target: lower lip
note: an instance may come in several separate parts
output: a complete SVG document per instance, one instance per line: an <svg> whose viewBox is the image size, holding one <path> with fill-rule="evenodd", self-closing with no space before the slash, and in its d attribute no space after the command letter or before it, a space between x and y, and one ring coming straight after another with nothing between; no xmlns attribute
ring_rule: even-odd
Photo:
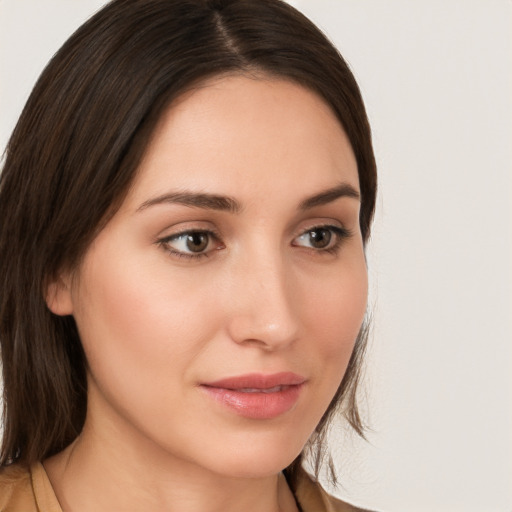
<svg viewBox="0 0 512 512"><path fill-rule="evenodd" d="M200 386L210 397L226 406L241 416L252 419L273 419L287 412L293 408L299 398L303 384L296 385L284 386L281 390L270 392L248 392L208 386Z"/></svg>

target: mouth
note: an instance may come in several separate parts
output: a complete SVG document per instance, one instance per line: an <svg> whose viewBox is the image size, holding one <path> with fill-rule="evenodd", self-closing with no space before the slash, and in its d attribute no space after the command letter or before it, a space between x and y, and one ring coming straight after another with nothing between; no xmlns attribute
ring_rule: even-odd
<svg viewBox="0 0 512 512"><path fill-rule="evenodd" d="M223 379L212 382L201 384L201 389L212 399L237 415L252 419L272 419L282 415L289 411L296 405L306 381L304 377L288 372L284 372L270 375L258 374L251 374Z"/></svg>
<svg viewBox="0 0 512 512"><path fill-rule="evenodd" d="M271 388L248 388L232 389L233 391L237 391L245 393L271 393L283 391L285 389L290 386L275 386Z"/></svg>

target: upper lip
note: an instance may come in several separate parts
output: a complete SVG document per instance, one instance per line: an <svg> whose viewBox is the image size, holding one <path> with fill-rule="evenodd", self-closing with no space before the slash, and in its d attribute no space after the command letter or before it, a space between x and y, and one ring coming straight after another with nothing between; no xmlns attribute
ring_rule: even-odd
<svg viewBox="0 0 512 512"><path fill-rule="evenodd" d="M267 389L279 386L290 386L303 384L307 379L297 374L290 372L279 372L281 373L267 374L253 373L244 375L229 377L210 382L206 382L201 385L212 387L235 390L248 388L255 389Z"/></svg>

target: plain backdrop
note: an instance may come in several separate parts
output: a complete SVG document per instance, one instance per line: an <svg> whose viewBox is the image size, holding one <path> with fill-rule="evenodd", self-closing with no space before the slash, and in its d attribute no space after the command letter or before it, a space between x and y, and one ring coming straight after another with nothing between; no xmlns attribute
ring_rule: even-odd
<svg viewBox="0 0 512 512"><path fill-rule="evenodd" d="M334 426L331 441L341 485L333 492L354 502L386 512L512 512L512 130L512 2L505 0L291 0L329 35L349 63L360 84L372 124L380 178L379 201L374 233L368 252L372 289L373 333L366 378L367 416L372 428L367 443L352 437L341 424ZM45 63L77 26L104 3L100 0L0 0L0 144L3 150L28 94Z"/></svg>

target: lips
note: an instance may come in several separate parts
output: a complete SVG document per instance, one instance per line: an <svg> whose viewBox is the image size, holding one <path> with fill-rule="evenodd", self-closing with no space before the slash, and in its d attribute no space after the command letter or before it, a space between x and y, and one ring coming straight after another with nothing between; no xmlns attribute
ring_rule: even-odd
<svg viewBox="0 0 512 512"><path fill-rule="evenodd" d="M205 383L200 386L206 395L238 415L252 419L273 419L291 410L297 402L306 381L305 377L289 372L284 372L269 375L261 374L250 374L222 379L216 381Z"/></svg>

